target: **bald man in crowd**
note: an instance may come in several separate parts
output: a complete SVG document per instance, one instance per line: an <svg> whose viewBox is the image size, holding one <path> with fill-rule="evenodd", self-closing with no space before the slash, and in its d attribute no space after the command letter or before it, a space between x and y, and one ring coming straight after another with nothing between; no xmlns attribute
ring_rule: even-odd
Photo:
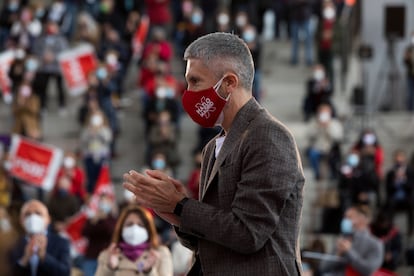
<svg viewBox="0 0 414 276"><path fill-rule="evenodd" d="M14 247L11 253L11 260L13 264L13 275L18 276L63 276L70 275L71 263L69 241L47 230L51 220L47 207L41 202L37 200L30 200L23 205L20 214L20 221L25 231L25 236L20 239Z"/></svg>

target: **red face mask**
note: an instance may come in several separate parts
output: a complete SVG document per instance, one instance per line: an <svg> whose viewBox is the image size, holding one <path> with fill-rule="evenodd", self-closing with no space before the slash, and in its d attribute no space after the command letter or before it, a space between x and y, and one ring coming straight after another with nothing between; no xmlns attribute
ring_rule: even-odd
<svg viewBox="0 0 414 276"><path fill-rule="evenodd" d="M222 98L217 92L217 91L221 84L224 77L219 80L215 86L204 90L196 91L185 90L182 97L182 101L183 107L193 121L197 123L203 127L214 127L218 122L221 116L223 108L227 102L228 98L226 99Z"/></svg>

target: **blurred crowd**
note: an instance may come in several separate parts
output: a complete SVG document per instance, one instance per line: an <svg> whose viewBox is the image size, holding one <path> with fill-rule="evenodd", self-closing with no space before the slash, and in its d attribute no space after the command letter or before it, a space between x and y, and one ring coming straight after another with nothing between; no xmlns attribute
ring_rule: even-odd
<svg viewBox="0 0 414 276"><path fill-rule="evenodd" d="M263 0L259 1L245 0L226 1L166 0L125 1L103 0L74 1L54 0L5 0L0 8L0 52L11 51L15 54L8 73L11 84L11 93L3 96L4 101L12 106L12 127L9 134L16 134L41 142L47 140L42 130L44 116L55 116L55 111L50 108L49 97L51 79L57 95L58 116L65 120L70 101L58 59L59 54L70 48L86 43L92 46L99 62L96 68L87 76L88 86L82 94L82 103L78 108L79 139L77 147L66 151L52 190L48 194L38 187L35 199L26 189L31 185L9 174L8 144L1 144L0 191L0 259L0 275L29 275L34 266L39 275L68 275L72 272L84 275L125 275L115 271L124 270L149 275L184 275L193 257L177 241L170 227L154 214L133 204L134 196L126 191L121 200L105 192L98 194L96 210L89 212L80 233L89 241L83 253L75 252L75 245L62 238L72 218L88 205L94 193L102 169L118 157L117 141L122 133L119 113L126 91L125 80L129 67L137 67L136 86L140 92L141 114L145 132L144 139L145 147L143 168L163 170L175 177L182 162L178 147L181 135L181 94L185 86L182 76L173 73L184 71L184 63L178 63L181 68L173 68L173 60L181 60L184 50L194 39L213 31L234 32L247 43L255 62L253 93L257 100L262 100L264 90L261 84L262 44L264 40L285 39L291 42L290 65L297 66L300 62L300 47L304 47L304 62L309 68L311 77L305 81L301 113L308 129L308 145L304 154L317 182L328 180L333 187L329 204L324 204L321 232L338 234L362 229L377 237L385 247L376 257L383 259L374 263L394 271L402 259L402 233L393 223L393 215L401 211L407 214L407 235L413 231L414 156L402 149L395 149L392 168L384 168L384 150L374 129L363 129L351 148L344 148L344 127L332 100L335 91L334 58L337 53L341 34L339 23L349 7L342 0ZM202 147L221 130L198 127L198 141L193 147L193 169L185 182L192 197L197 198ZM406 52L407 77L412 95L413 81L413 40ZM342 240L337 249L343 255L355 246ZM148 29L142 45L135 44L136 31ZM308 248L325 253L324 246L317 241ZM319 267L304 265L304 269L318 275ZM351 227L344 227L342 217L351 220ZM316 264L311 260L306 260L305 265ZM412 100L407 107L412 110Z"/></svg>

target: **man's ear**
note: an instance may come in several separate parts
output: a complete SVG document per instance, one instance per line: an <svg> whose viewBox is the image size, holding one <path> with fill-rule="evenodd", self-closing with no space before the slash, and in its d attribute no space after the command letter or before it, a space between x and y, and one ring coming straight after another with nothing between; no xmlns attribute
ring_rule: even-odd
<svg viewBox="0 0 414 276"><path fill-rule="evenodd" d="M237 75L233 73L228 73L225 77L222 84L225 88L228 93L230 93L239 86L239 79Z"/></svg>

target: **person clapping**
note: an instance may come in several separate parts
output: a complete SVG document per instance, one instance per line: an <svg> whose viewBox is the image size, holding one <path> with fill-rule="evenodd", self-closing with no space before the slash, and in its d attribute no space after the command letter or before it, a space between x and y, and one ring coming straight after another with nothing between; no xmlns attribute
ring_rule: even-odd
<svg viewBox="0 0 414 276"><path fill-rule="evenodd" d="M166 276L173 275L173 268L171 254L168 248L159 244L159 241L152 216L148 211L136 205L131 205L124 209L118 219L112 239L112 243L108 248L101 252L98 258L98 268L95 276L110 275L121 275L121 270L123 275L161 275Z"/></svg>

